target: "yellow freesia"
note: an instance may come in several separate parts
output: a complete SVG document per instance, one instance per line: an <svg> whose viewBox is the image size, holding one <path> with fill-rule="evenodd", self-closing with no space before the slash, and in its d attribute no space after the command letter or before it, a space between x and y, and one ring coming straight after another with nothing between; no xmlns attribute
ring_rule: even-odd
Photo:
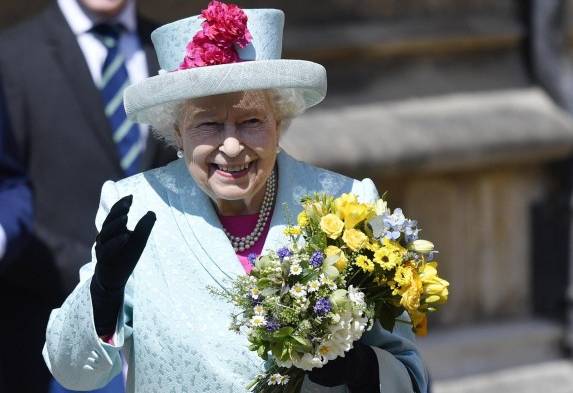
<svg viewBox="0 0 573 393"><path fill-rule="evenodd" d="M423 292L426 298L425 303L440 304L444 303L447 301L449 294L448 285L449 287L449 282L437 276L437 263L435 262L425 263L420 274L420 278L423 285Z"/></svg>
<svg viewBox="0 0 573 393"><path fill-rule="evenodd" d="M370 217L372 213L372 208L365 204L354 203L350 203L345 205L341 210L336 210L342 218L344 222L347 229L353 228L360 223L364 221Z"/></svg>
<svg viewBox="0 0 573 393"><path fill-rule="evenodd" d="M334 204L336 213L338 214L340 218L343 218L342 212L347 205L350 204L357 204L358 202L357 198L354 194L350 194L344 193L339 197L334 200Z"/></svg>
<svg viewBox="0 0 573 393"><path fill-rule="evenodd" d="M346 229L343 234L342 239L350 249L354 251L358 251L366 245L368 241L368 237L361 231L356 229Z"/></svg>
<svg viewBox="0 0 573 393"><path fill-rule="evenodd" d="M414 241L408 245L408 249L409 249L422 254L427 254L434 250L434 245L432 242L425 240L419 239Z"/></svg>
<svg viewBox="0 0 573 393"><path fill-rule="evenodd" d="M326 233L329 238L333 239L337 239L341 234L344 228L344 224L340 218L336 215L331 213L322 217L320 221L320 227L323 232Z"/></svg>

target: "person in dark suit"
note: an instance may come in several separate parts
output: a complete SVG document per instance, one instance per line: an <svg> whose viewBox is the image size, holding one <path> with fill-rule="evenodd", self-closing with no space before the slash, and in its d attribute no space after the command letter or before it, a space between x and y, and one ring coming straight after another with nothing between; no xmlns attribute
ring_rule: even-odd
<svg viewBox="0 0 573 393"><path fill-rule="evenodd" d="M19 164L17 158L13 154L14 150L12 134L9 125L9 120L6 113L4 98L0 88L0 276L8 264L14 259L25 244L25 240L30 232L33 214L32 203L32 194L23 169ZM10 391L4 385L3 361L0 359L0 392Z"/></svg>
<svg viewBox="0 0 573 393"><path fill-rule="evenodd" d="M153 24L137 15L135 0L58 0L53 2L39 15L3 33L0 37L0 76L4 86L7 108L15 139L15 155L21 159L34 191L36 219L30 241L17 259L11 262L0 276L0 304L3 314L0 333L6 343L0 352L0 362L8 392L46 392L50 377L41 355L49 313L52 308L58 307L79 280L78 268L90 258L90 247L97 233L93 221L102 184L109 179L116 180L149 168L163 165L175 158L174 151L165 149L150 136L150 129L128 122L122 104L122 92L125 87L158 72L158 66L149 37Z"/></svg>
<svg viewBox="0 0 573 393"><path fill-rule="evenodd" d="M6 110L4 97L0 85L0 275L13 258L17 257L17 252L25 245L25 241L30 231L33 219L32 193L24 171L14 154L14 142Z"/></svg>

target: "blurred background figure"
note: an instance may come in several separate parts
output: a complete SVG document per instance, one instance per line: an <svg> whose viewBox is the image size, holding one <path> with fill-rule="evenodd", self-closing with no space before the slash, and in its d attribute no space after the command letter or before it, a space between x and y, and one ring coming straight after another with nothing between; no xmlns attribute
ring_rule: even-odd
<svg viewBox="0 0 573 393"><path fill-rule="evenodd" d="M167 163L174 157L174 153L163 148L152 138L148 129L128 122L122 105L122 92L126 86L159 71L156 59L151 54L149 35L155 26L137 15L135 0L57 0L49 3L40 13L2 33L0 37L0 71L15 142L11 153L20 158L34 191L36 220L31 241L0 274L0 307L3 311L0 335L6 339L0 352L2 371L7 392L47 392L50 376L40 355L49 311L58 306L79 280L78 268L90 258L90 249L96 234L93 217L103 182L108 179L118 179L146 169ZM14 211L18 205L11 203L0 205Z"/></svg>
<svg viewBox="0 0 573 393"><path fill-rule="evenodd" d="M573 369L565 339L573 330L566 322L568 305L567 288L573 288L570 252L573 133L573 90L571 58L572 0L320 0L309 2L274 0L242 0L237 3L244 8L271 7L286 10L283 57L306 59L323 64L328 69L329 95L321 106L293 123L281 142L285 150L302 160L354 176L371 176L381 191L389 190L390 206L402 206L406 214L418 218L424 236L439 245L440 272L452 283L449 303L429 321L429 336L420 338L420 345L433 373L435 393L554 392L573 392ZM101 46L95 52L103 65L106 52L89 31L91 23L76 31L51 0L3 0L0 5L0 25L9 29L0 48L0 67L18 152L35 190L37 223L34 242L48 248L29 247L43 258L20 258L6 277L21 277L0 282L0 299L24 299L8 315L19 315L25 307L38 310L25 322L43 337L48 310L61 300L45 287L59 288L63 271L71 287L94 235L93 214L103 179L122 177L109 121L104 114L104 95L97 82L98 66L83 54L85 40ZM137 0L141 13L161 23L195 14L207 4L207 0ZM11 27L48 5L47 11L20 27ZM7 335L31 341L32 331ZM142 32L143 49L149 35ZM87 2L79 8L86 14Z"/></svg>
<svg viewBox="0 0 573 393"><path fill-rule="evenodd" d="M33 217L32 194L23 169L14 155L14 143L5 106L4 97L0 86L0 276L12 260L17 257L19 251L25 246L25 242L31 228ZM11 361L0 356L0 391L5 392L9 391L5 382L4 370L3 363Z"/></svg>

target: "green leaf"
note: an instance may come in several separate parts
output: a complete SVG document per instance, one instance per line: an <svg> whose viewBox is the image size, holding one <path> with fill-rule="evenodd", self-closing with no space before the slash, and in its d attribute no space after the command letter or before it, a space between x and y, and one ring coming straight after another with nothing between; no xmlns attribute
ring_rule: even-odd
<svg viewBox="0 0 573 393"><path fill-rule="evenodd" d="M404 311L399 307L393 306L385 302L383 302L377 306L376 313L376 317L380 322L383 328L391 332L393 330L397 317Z"/></svg>
<svg viewBox="0 0 573 393"><path fill-rule="evenodd" d="M276 338L281 338L290 336L294 331L294 328L290 327L291 326L287 326L282 328L273 333L273 337Z"/></svg>
<svg viewBox="0 0 573 393"><path fill-rule="evenodd" d="M291 338L296 349L301 352L307 352L311 350L312 350L312 346L309 340L299 336L292 336Z"/></svg>
<svg viewBox="0 0 573 393"><path fill-rule="evenodd" d="M271 344L271 351L274 357L278 359L283 360L282 355L284 346L284 342L275 342Z"/></svg>

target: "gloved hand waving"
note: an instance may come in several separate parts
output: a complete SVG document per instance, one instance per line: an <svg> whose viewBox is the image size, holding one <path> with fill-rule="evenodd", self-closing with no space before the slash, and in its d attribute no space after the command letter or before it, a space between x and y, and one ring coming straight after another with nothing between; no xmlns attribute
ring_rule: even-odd
<svg viewBox="0 0 573 393"><path fill-rule="evenodd" d="M123 294L125 286L138 261L141 256L156 220L155 212L149 211L139 220L133 231L127 229L128 214L134 196L130 195L121 199L113 205L108 214L96 239L95 249L97 261L90 287L95 325L98 335L103 336L114 332L118 313L123 301Z"/></svg>

